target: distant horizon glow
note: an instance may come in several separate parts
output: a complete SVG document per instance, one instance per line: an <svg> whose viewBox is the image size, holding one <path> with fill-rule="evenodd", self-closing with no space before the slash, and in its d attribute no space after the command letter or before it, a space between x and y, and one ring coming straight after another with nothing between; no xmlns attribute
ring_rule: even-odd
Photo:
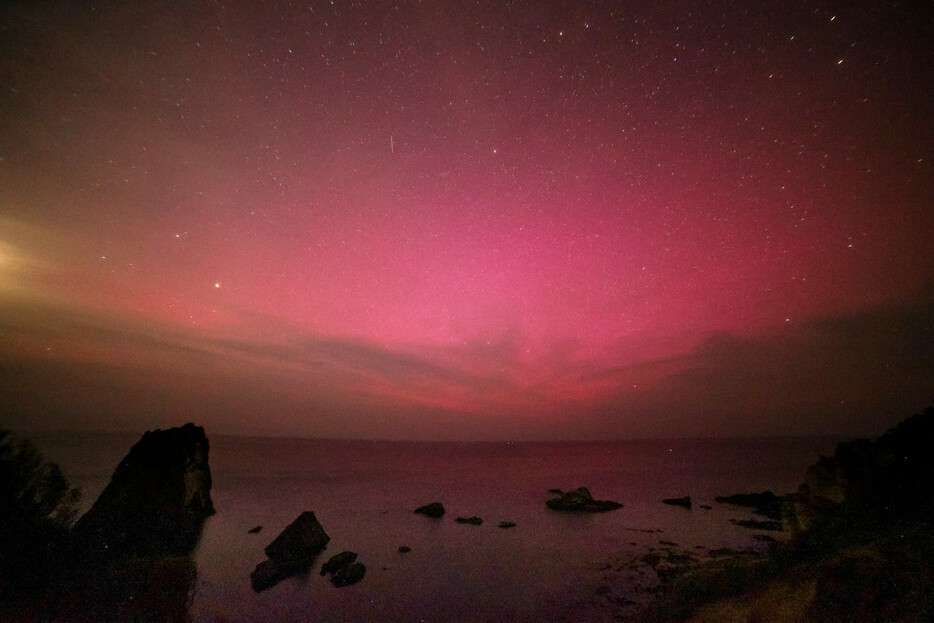
<svg viewBox="0 0 934 623"><path fill-rule="evenodd" d="M10 3L0 9L5 88L0 99L0 379L6 426L27 429L148 429L192 422L235 433L381 439L578 439L873 433L934 403L932 153L929 53L912 7L825 9L756 8L737 0L717 8L661 3L500 6L312 2L293 7L211 6L182 9L144 2L130 6Z"/></svg>

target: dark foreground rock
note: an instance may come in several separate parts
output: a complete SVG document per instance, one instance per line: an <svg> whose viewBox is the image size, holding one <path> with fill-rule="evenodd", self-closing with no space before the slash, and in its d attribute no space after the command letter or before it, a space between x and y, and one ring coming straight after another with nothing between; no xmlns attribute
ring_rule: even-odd
<svg viewBox="0 0 934 623"><path fill-rule="evenodd" d="M367 568L361 563L355 562L341 568L332 575L331 582L334 586L339 587L349 586L358 582L364 577Z"/></svg>
<svg viewBox="0 0 934 623"><path fill-rule="evenodd" d="M114 552L127 555L154 556L192 552L200 537L204 520L215 512L210 495L212 483L209 461L209 444L203 428L191 424L181 427L147 432L118 465L109 483L92 507L75 525L74 534L77 541L92 550Z"/></svg>
<svg viewBox="0 0 934 623"><path fill-rule="evenodd" d="M325 548L330 539L313 512L307 510L281 532L279 536L264 549L268 559L258 564L250 576L253 589L258 592L270 588L282 580L293 575L305 573L311 568L316 558Z"/></svg>
<svg viewBox="0 0 934 623"><path fill-rule="evenodd" d="M692 505L692 501L690 496L685 496L678 498L669 498L661 500L665 504L684 507L684 508L691 509Z"/></svg>
<svg viewBox="0 0 934 623"><path fill-rule="evenodd" d="M440 502L434 502L417 508L413 512L417 514L422 514L432 518L441 518L445 513L444 505Z"/></svg>
<svg viewBox="0 0 934 623"><path fill-rule="evenodd" d="M201 536L205 519L215 512L210 493L212 483L209 462L209 443L203 428L187 423L182 427L146 432L118 464L109 483L87 513L79 519L68 536L67 548L63 550L56 573L50 579L45 600L31 619L53 621L184 621L196 581L197 570L191 555Z"/></svg>
<svg viewBox="0 0 934 623"><path fill-rule="evenodd" d="M621 508L622 504L614 501L598 500L594 500L591 494L587 488L582 487L575 490L562 493L560 496L546 501L546 506L553 510L576 512L587 512L594 513L611 511Z"/></svg>

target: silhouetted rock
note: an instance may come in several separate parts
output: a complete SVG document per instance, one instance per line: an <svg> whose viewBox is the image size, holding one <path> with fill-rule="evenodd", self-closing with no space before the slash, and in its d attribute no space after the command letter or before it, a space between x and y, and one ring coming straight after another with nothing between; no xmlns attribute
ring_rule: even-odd
<svg viewBox="0 0 934 623"><path fill-rule="evenodd" d="M343 567L333 574L331 578L331 582L334 586L339 587L349 586L358 582L365 576L366 568L362 563L354 562Z"/></svg>
<svg viewBox="0 0 934 623"><path fill-rule="evenodd" d="M689 509L692 507L692 501L690 496L683 496L685 497L663 499L662 502L669 505L680 506Z"/></svg>
<svg viewBox="0 0 934 623"><path fill-rule="evenodd" d="M398 547L398 551L401 553L407 553L412 551L411 547L404 545Z"/></svg>
<svg viewBox="0 0 934 623"><path fill-rule="evenodd" d="M209 443L203 429L190 423L182 427L146 432L117 466L110 482L90 509L75 525L71 550L62 575L56 583L52 599L58 620L91 621L184 620L198 573L190 554L197 544L206 518L215 512L210 493Z"/></svg>
<svg viewBox="0 0 934 623"><path fill-rule="evenodd" d="M210 495L212 481L209 463L209 444L203 428L191 424L181 427L147 432L118 465L111 480L92 507L75 525L74 534L79 545L99 552L106 549L109 556L120 555L156 556L191 552L201 536L204 519L215 512Z"/></svg>
<svg viewBox="0 0 934 623"><path fill-rule="evenodd" d="M500 528L504 528L504 529L516 527L517 524L513 522L509 521L501 521L498 526Z"/></svg>
<svg viewBox="0 0 934 623"><path fill-rule="evenodd" d="M563 493L562 489L558 488L551 488L553 489L549 489L549 493L555 494L559 494Z"/></svg>
<svg viewBox="0 0 934 623"><path fill-rule="evenodd" d="M348 551L343 551L343 552L336 554L330 558L323 564L320 573L322 576L328 573L334 573L340 569L356 561L357 557L356 553Z"/></svg>
<svg viewBox="0 0 934 623"><path fill-rule="evenodd" d="M719 503L722 503L751 508L754 509L754 513L776 520L782 520L782 507L784 498L775 494L768 490L761 493L740 494L736 494L728 496L719 496L714 499Z"/></svg>
<svg viewBox="0 0 934 623"><path fill-rule="evenodd" d="M422 514L432 518L439 518L443 516L445 512L444 505L440 502L434 502L415 509L413 512L418 514Z"/></svg>
<svg viewBox="0 0 934 623"><path fill-rule="evenodd" d="M575 490L566 492L555 498L551 499L546 502L547 507L554 510L578 512L605 512L621 508L622 504L612 501L594 500L591 494L587 488L582 487Z"/></svg>
<svg viewBox="0 0 934 623"><path fill-rule="evenodd" d="M470 517L458 517L455 521L462 524L476 525L477 526L482 525L483 521L481 517L475 516Z"/></svg>
<svg viewBox="0 0 934 623"><path fill-rule="evenodd" d="M257 534L262 530L262 526L256 526L246 531L250 534Z"/></svg>
<svg viewBox="0 0 934 623"><path fill-rule="evenodd" d="M264 549L269 559L259 563L251 574L251 583L255 591L260 591L270 587L289 576L307 572L320 552L324 550L330 539L312 511L306 511L282 531L277 538Z"/></svg>

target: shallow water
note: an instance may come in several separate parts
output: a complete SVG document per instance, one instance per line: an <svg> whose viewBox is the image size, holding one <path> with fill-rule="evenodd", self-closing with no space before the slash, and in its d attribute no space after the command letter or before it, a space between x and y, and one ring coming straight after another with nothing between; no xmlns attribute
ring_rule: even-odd
<svg viewBox="0 0 934 623"><path fill-rule="evenodd" d="M466 621L613 620L623 599L645 602L639 576L625 566L664 541L700 555L713 548L763 548L752 531L730 524L730 519L749 519L749 510L715 503L714 496L769 489L781 493L794 490L818 455L832 451L834 440L824 438L568 443L424 443L333 441L212 436L210 461L214 480L212 495L218 514L209 519L195 558L199 575L190 613L193 621ZM291 578L258 595L250 588L249 573L265 556L262 549L304 510L314 511L332 540L309 576ZM42 435L36 441L85 492L84 505L89 506L138 435ZM595 498L622 501L622 510L585 516L552 511L544 506L550 488L568 489L587 485ZM343 550L354 550L367 568L366 577L357 585L336 589L316 572L326 557ZM433 501L443 501L448 513L439 521L411 513L415 507ZM694 510L663 505L662 498L692 495ZM455 516L482 516L483 526L457 524ZM516 528L500 529L499 521L515 521ZM256 524L264 527L259 535L246 532ZM408 554L397 551L401 544L413 548Z"/></svg>

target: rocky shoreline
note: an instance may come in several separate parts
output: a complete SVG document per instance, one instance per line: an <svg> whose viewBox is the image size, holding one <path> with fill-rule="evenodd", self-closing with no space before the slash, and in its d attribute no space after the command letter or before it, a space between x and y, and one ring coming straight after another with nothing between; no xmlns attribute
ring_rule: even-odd
<svg viewBox="0 0 934 623"><path fill-rule="evenodd" d="M593 599L616 620L664 623L679 621L926 621L934 611L934 540L931 535L934 422L934 409L908 419L875 441L857 440L839 444L833 456L819 457L796 492L782 496L769 491L717 496L714 503L748 511L748 518L728 520L755 533L750 538L763 544L753 550L680 546L660 530L633 528L656 539L637 554L612 556L597 570L604 580L593 587ZM201 428L190 424L180 428L147 433L118 465L110 484L59 545L63 563L50 571L52 589L12 617L8 607L1 612L8 620L65 621L83 617L103 621L152 616L183 618L198 574L190 555L198 541L206 517L213 513L207 439ZM305 511L267 545L264 559L248 574L254 591L267 591L289 575L307 575L331 539L312 511ZM554 513L607 513L624 507L620 502L595 499L585 486L567 491L552 489L541 494L542 505ZM435 501L412 510L429 521L461 530L518 529L523 528L508 517L485 518L468 512L447 520L444 503ZM366 567L354 550L331 555L320 570L336 588L365 581ZM656 503L675 507L674 513L707 513L712 505L675 491L681 497L659 498ZM400 556L413 551L407 544L393 543ZM244 532L257 535L264 527L256 526ZM454 511L483 511L482 506Z"/></svg>
<svg viewBox="0 0 934 623"><path fill-rule="evenodd" d="M743 553L701 563L688 564L667 576L661 572L657 599L629 620L663 623L686 621L697 623L771 621L777 623L895 621L917 623L934 620L934 490L934 408L907 419L875 440L861 439L840 443L831 457L822 457L810 468L797 492L782 497L767 492L754 496L731 496L717 501L754 507L761 516L780 518L782 526L792 535L786 544L773 543L767 556Z"/></svg>

